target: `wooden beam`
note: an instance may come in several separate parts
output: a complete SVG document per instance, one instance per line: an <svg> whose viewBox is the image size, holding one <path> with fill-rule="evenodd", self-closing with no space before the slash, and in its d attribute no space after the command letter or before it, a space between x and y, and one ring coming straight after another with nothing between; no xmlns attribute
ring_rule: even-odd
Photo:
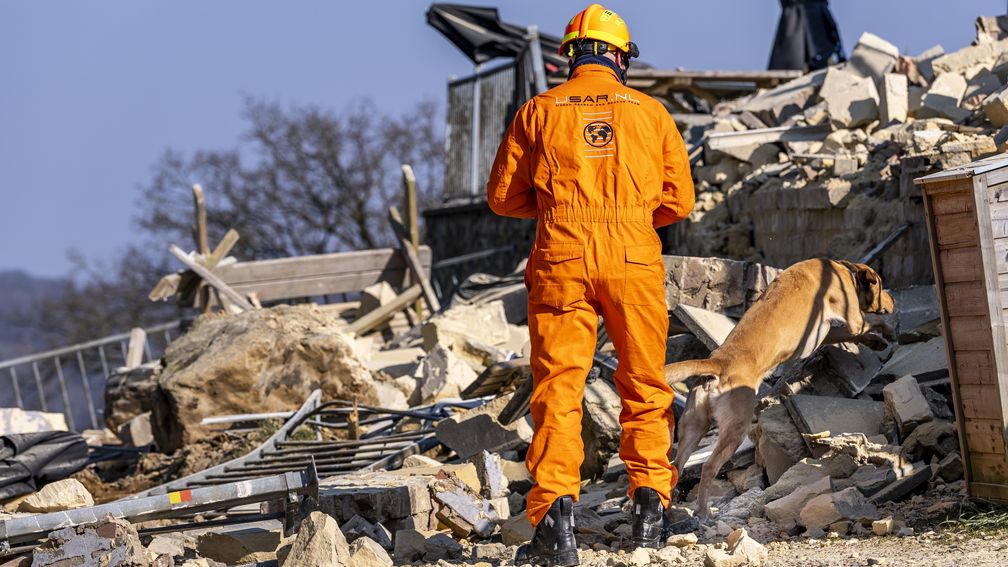
<svg viewBox="0 0 1008 567"><path fill-rule="evenodd" d="M243 310L250 310L254 308L248 301L207 268L191 259L183 250L176 245L172 244L169 249L171 253L175 257L209 284L218 290L225 297Z"/></svg>
<svg viewBox="0 0 1008 567"><path fill-rule="evenodd" d="M422 288L424 298L433 314L440 311L440 304L424 271L416 250L410 241L402 222L402 218L397 208L393 206L389 208L389 220L400 244L400 248L404 255L415 279Z"/></svg>
<svg viewBox="0 0 1008 567"><path fill-rule="evenodd" d="M407 217L407 222L406 227L409 233L410 239L414 249L419 249L420 242L419 233L417 207L416 180L412 167L408 164L402 164L401 168L403 176L404 200L404 205ZM423 319L423 310L422 303L419 299L414 306L417 320Z"/></svg>
<svg viewBox="0 0 1008 567"><path fill-rule="evenodd" d="M212 253L204 259L203 265L209 269L214 269L228 254L239 240L239 234L233 229L229 229Z"/></svg>
<svg viewBox="0 0 1008 567"><path fill-rule="evenodd" d="M210 253L209 247L207 227L207 219L204 195L201 186L195 183L192 188L195 210L196 221L195 228L195 242L200 254L205 256Z"/></svg>
<svg viewBox="0 0 1008 567"><path fill-rule="evenodd" d="M130 369L135 368L141 365L143 361L143 357L145 353L146 337L146 331L142 328L131 329L125 363L125 367Z"/></svg>
<svg viewBox="0 0 1008 567"><path fill-rule="evenodd" d="M356 335L361 335L379 326L387 320L397 312L404 309L408 304L420 298L423 292L421 286L418 284L409 288L397 296L390 302L377 308L352 322L347 328L348 331Z"/></svg>

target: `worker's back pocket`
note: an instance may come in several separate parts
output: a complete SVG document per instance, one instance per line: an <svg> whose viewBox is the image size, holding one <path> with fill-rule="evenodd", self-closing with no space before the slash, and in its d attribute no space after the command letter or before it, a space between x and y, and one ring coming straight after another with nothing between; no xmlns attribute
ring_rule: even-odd
<svg viewBox="0 0 1008 567"><path fill-rule="evenodd" d="M568 244L555 244L533 251L528 265L526 277L530 303L546 305L559 310L568 310L576 303L584 298L585 290L586 269L584 261L584 248L579 242Z"/></svg>
<svg viewBox="0 0 1008 567"><path fill-rule="evenodd" d="M621 303L629 305L650 305L658 302L665 303L665 292L664 287L665 269L661 254L661 244L647 244L645 245L634 245L625 247L625 276Z"/></svg>

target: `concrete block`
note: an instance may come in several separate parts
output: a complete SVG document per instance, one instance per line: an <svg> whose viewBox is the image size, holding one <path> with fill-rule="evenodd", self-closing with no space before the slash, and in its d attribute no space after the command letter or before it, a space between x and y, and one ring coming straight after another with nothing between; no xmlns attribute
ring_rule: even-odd
<svg viewBox="0 0 1008 567"><path fill-rule="evenodd" d="M928 83L934 81L935 73L932 64L934 60L945 54L943 47L940 45L935 45L924 52L913 58L917 66L917 69L922 78Z"/></svg>
<svg viewBox="0 0 1008 567"><path fill-rule="evenodd" d="M869 436L883 433L882 423L885 417L885 407L882 403L868 400L821 396L802 395L800 394L786 397L784 402L800 432L809 434L827 432L836 435L843 433L863 433Z"/></svg>
<svg viewBox="0 0 1008 567"><path fill-rule="evenodd" d="M967 47L959 50L936 58L931 61L931 66L938 77L943 73L963 73L969 69L981 65L992 68L997 58L1008 50L1008 40L1000 40L1000 41L985 43Z"/></svg>
<svg viewBox="0 0 1008 567"><path fill-rule="evenodd" d="M736 322L730 318L718 313L695 307L679 304L674 310L674 314L687 326L693 334L712 350L720 346L735 327Z"/></svg>
<svg viewBox="0 0 1008 567"><path fill-rule="evenodd" d="M822 494L811 499L800 512L801 524L810 530L823 529L836 522L846 520L857 522L878 519L878 511L874 504L863 496L856 488L852 487L839 492Z"/></svg>
<svg viewBox="0 0 1008 567"><path fill-rule="evenodd" d="M422 328L423 348L429 352L437 343L461 355L467 341L473 340L493 346L506 344L511 337L503 302L498 300L479 305L462 305L454 306L425 322Z"/></svg>
<svg viewBox="0 0 1008 567"><path fill-rule="evenodd" d="M846 70L856 74L861 77L867 77L878 83L882 81L884 74L891 70L900 54L899 48L878 36L868 32L864 32L853 49L846 65Z"/></svg>
<svg viewBox="0 0 1008 567"><path fill-rule="evenodd" d="M888 125L894 122L905 122L908 116L909 104L908 80L905 74L886 73L883 80L883 85L880 95L880 121L882 126Z"/></svg>
<svg viewBox="0 0 1008 567"><path fill-rule="evenodd" d="M205 532L197 537L196 549L201 556L228 565L235 565L270 561L276 559L276 549L281 545L281 532L270 527L252 525L248 526L232 527Z"/></svg>
<svg viewBox="0 0 1008 567"><path fill-rule="evenodd" d="M154 438L151 427L151 412L145 412L134 417L119 427L117 435L124 445L131 447L147 447L154 444Z"/></svg>
<svg viewBox="0 0 1008 567"><path fill-rule="evenodd" d="M93 497L80 481L73 478L68 478L47 484L38 491L30 495L19 503L16 511L27 513L45 513L65 511L78 508L94 506Z"/></svg>
<svg viewBox="0 0 1008 567"><path fill-rule="evenodd" d="M503 523L500 530L503 543L510 546L520 545L531 540L534 532L534 528L528 520L526 515L523 513L514 516Z"/></svg>
<svg viewBox="0 0 1008 567"><path fill-rule="evenodd" d="M339 523L349 522L357 514L373 523L381 523L391 530L414 528L427 529L433 508L429 487L432 477L404 475L395 470L391 472L358 473L327 478L320 482L319 510L333 516Z"/></svg>
<svg viewBox="0 0 1008 567"><path fill-rule="evenodd" d="M393 567L393 562L385 549L375 541L367 537L360 537L350 544L350 557L347 565L352 565L355 567Z"/></svg>
<svg viewBox="0 0 1008 567"><path fill-rule="evenodd" d="M900 500L919 488L926 487L932 475L931 466L921 461L913 464L912 470L886 487L873 494L870 499L876 504L882 504L887 502Z"/></svg>
<svg viewBox="0 0 1008 567"><path fill-rule="evenodd" d="M136 529L126 521L108 517L96 524L64 528L51 532L32 552L32 567L61 567L95 565L119 566L148 565L147 553L140 541Z"/></svg>
<svg viewBox="0 0 1008 567"><path fill-rule="evenodd" d="M783 497L767 503L764 507L764 511L766 518L776 523L784 529L788 529L796 523L802 510L810 500L822 494L832 492L833 486L830 477L823 477L813 483L797 487L795 490Z"/></svg>
<svg viewBox="0 0 1008 567"><path fill-rule="evenodd" d="M933 415L928 404L921 391L916 378L908 375L893 382L883 388L883 395L886 407L895 419L899 428L901 438L906 438L917 425L932 420Z"/></svg>
<svg viewBox="0 0 1008 567"><path fill-rule="evenodd" d="M460 459L467 459L485 450L489 452L500 452L525 446L531 442L532 434L531 418L527 416L507 425L501 424L497 418L511 398L508 394L479 407L461 412L438 423L435 431L439 440L457 453Z"/></svg>
<svg viewBox="0 0 1008 567"><path fill-rule="evenodd" d="M474 465L480 486L479 492L484 498L491 499L506 498L509 494L509 482L502 465L502 460L499 455L482 450L480 453L471 457L469 461Z"/></svg>
<svg viewBox="0 0 1008 567"><path fill-rule="evenodd" d="M1005 88L988 96L983 103L983 110L993 126L999 128L1008 124L1008 88Z"/></svg>
<svg viewBox="0 0 1008 567"><path fill-rule="evenodd" d="M983 100L988 96L1000 90L1003 86L1000 79L994 74L989 71L984 70L969 80L963 98L964 103L970 108L975 108L978 102Z"/></svg>
<svg viewBox="0 0 1008 567"><path fill-rule="evenodd" d="M789 469L796 463L810 454L787 409L781 404L774 404L762 410L757 418L756 439L756 462L765 469L768 481L772 486Z"/></svg>
<svg viewBox="0 0 1008 567"><path fill-rule="evenodd" d="M826 373L828 377L844 395L854 397L861 393L876 377L883 366L878 354L867 346L857 343L842 343L837 345L829 345L822 348L823 362L827 365Z"/></svg>
<svg viewBox="0 0 1008 567"><path fill-rule="evenodd" d="M368 537L380 545L387 550L393 549L392 538L392 533L380 523L373 523L358 515L355 515L340 528L346 537L348 542L352 543L357 539L363 537Z"/></svg>
<svg viewBox="0 0 1008 567"><path fill-rule="evenodd" d="M849 478L834 480L834 489L841 490L854 486L866 497L870 497L896 480L897 476L893 468L889 466L878 466L869 464L861 466Z"/></svg>
<svg viewBox="0 0 1008 567"><path fill-rule="evenodd" d="M878 110L879 96L873 78L863 76L835 67L830 67L818 96L827 103L827 109L832 121L837 127L852 128L867 124L878 118Z"/></svg>
<svg viewBox="0 0 1008 567"><path fill-rule="evenodd" d="M789 469L774 483L764 492L764 502L769 502L781 498L803 486L816 482L827 475L821 463L817 460L805 458L801 460Z"/></svg>
<svg viewBox="0 0 1008 567"><path fill-rule="evenodd" d="M908 461L929 461L933 459L941 459L954 452L959 451L959 441L952 423L944 420L932 420L917 425L910 434L905 437L899 454Z"/></svg>
<svg viewBox="0 0 1008 567"><path fill-rule="evenodd" d="M432 498L435 503L435 515L441 522L450 528L456 537L464 538L474 533L480 537L489 537L495 529L499 519L495 510L488 501L455 479L445 478L436 478L431 482L430 489Z"/></svg>
<svg viewBox="0 0 1008 567"><path fill-rule="evenodd" d="M918 118L945 117L957 122L964 120L972 114L967 110L959 107L967 87L966 79L959 73L946 72L938 75L927 92L922 96L921 109L916 112Z"/></svg>

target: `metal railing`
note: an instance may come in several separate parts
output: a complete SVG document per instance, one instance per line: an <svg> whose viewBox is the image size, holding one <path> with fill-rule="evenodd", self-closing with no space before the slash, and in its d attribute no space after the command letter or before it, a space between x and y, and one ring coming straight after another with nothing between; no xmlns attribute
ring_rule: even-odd
<svg viewBox="0 0 1008 567"><path fill-rule="evenodd" d="M537 29L529 27L526 47L513 61L488 70L477 65L474 75L448 82L448 106L446 116L445 201L481 198L498 145L518 108L526 101L547 88L543 59Z"/></svg>
<svg viewBox="0 0 1008 567"><path fill-rule="evenodd" d="M0 407L15 407L26 410L57 411L65 415L69 429L76 431L88 428L100 429L104 427L104 395L106 380L111 371L124 365L130 336L128 332L57 349L0 362ZM179 321L173 321L148 328L144 351L144 362L162 357L165 348L179 328ZM10 389L2 387L4 374L10 385Z"/></svg>

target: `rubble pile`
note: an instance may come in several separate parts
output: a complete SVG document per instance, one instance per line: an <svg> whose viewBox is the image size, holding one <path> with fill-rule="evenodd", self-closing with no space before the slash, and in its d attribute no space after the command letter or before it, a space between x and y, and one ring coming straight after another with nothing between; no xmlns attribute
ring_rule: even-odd
<svg viewBox="0 0 1008 567"><path fill-rule="evenodd" d="M862 35L847 63L812 72L772 89L716 106L708 123L690 128L686 137L705 147L701 159L694 167L698 202L687 222L673 226L669 244L683 254L747 259L781 267L827 251L831 257L858 258L904 223L911 223L910 232L882 259L882 278L897 287L930 281L930 268L920 195L911 180L934 170L958 166L1005 149L1008 135L1008 36L999 26L1004 18L980 18L976 44L947 54L939 45L913 57L901 55L897 47L870 33Z"/></svg>

